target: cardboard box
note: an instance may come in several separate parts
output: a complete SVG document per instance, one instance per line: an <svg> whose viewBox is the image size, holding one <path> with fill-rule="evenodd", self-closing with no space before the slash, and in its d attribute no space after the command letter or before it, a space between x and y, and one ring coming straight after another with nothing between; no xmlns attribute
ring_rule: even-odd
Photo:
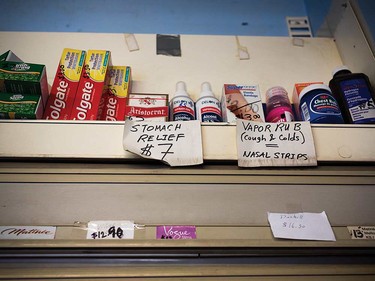
<svg viewBox="0 0 375 281"><path fill-rule="evenodd" d="M133 120L137 120L142 121L144 120L149 121L167 121L169 108L168 107L168 94L129 94L125 111L125 115Z"/></svg>
<svg viewBox="0 0 375 281"><path fill-rule="evenodd" d="M21 62L23 61L15 55L11 50L8 50L8 51L4 53L1 55L0 56L0 62L6 61Z"/></svg>
<svg viewBox="0 0 375 281"><path fill-rule="evenodd" d="M14 93L24 95L36 95L41 96L42 100L43 108L46 104L49 96L48 90L48 86L45 65L25 63L23 62L18 62L4 61L0 63L0 92Z"/></svg>
<svg viewBox="0 0 375 281"><path fill-rule="evenodd" d="M294 88L292 96L292 101L296 115L295 117L295 121L302 121L299 109L300 101L299 96L302 90L306 87L313 84L323 84L323 82L307 82L303 83L296 83L294 86Z"/></svg>
<svg viewBox="0 0 375 281"><path fill-rule="evenodd" d="M102 50L88 50L86 57L82 76L80 80L70 117L73 120L97 120L98 112L102 94L104 89L105 79L108 67L110 63L110 51Z"/></svg>
<svg viewBox="0 0 375 281"><path fill-rule="evenodd" d="M43 114L43 107L41 101L41 97L38 95L25 95L9 93L0 93L0 119L41 119Z"/></svg>
<svg viewBox="0 0 375 281"><path fill-rule="evenodd" d="M131 68L128 66L109 66L106 79L104 93L103 93L99 108L98 117L99 120L114 121L125 121L125 113L126 99L131 90Z"/></svg>
<svg viewBox="0 0 375 281"><path fill-rule="evenodd" d="M221 100L221 104L223 117L223 121L231 123L235 122L237 118L254 121L265 122L265 118L262 104L261 97L258 85L246 85L228 84L224 84L222 96Z"/></svg>
<svg viewBox="0 0 375 281"><path fill-rule="evenodd" d="M60 120L69 120L74 101L80 80L82 75L86 52L82 50L80 50L65 48L63 51L59 62L54 80L44 114L43 119Z"/></svg>

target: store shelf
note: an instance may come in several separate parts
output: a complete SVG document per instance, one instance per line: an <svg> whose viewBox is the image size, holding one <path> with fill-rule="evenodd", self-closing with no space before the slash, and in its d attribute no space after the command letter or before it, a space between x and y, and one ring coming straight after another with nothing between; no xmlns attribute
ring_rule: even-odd
<svg viewBox="0 0 375 281"><path fill-rule="evenodd" d="M32 121L0 120L0 158L57 158L80 159L141 159L140 157L123 149L122 141L123 137L124 122L89 121L85 122L69 121L52 121L42 120ZM321 125L313 124L312 129L316 152L318 161L370 162L375 161L375 125ZM202 140L204 160L237 160L236 137L236 126L223 124L202 124Z"/></svg>

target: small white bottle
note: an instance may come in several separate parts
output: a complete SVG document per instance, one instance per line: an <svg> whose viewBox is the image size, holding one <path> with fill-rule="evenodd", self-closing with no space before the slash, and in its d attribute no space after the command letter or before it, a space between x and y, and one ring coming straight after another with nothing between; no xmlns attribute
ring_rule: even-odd
<svg viewBox="0 0 375 281"><path fill-rule="evenodd" d="M186 86L185 82L181 81L176 84L176 91L174 95L174 96L170 102L170 120L173 121L186 121L195 120L195 108L193 100L190 97L187 91L186 90Z"/></svg>
<svg viewBox="0 0 375 281"><path fill-rule="evenodd" d="M220 103L218 99L215 96L211 89L211 86L209 82L203 82L201 86L201 90L200 97L196 102L196 119L202 122L222 122L222 113Z"/></svg>

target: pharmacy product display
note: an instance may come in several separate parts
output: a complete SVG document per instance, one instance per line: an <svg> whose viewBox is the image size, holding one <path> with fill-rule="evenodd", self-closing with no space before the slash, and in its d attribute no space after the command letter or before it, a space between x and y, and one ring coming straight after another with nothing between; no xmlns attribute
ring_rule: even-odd
<svg viewBox="0 0 375 281"><path fill-rule="evenodd" d="M185 83L181 81L176 83L176 90L170 99L166 94L153 93L153 89L149 89L146 93L132 93L132 74L130 66L112 66L110 50L84 50L65 48L62 52L50 92L48 92L46 69L45 65L24 62L10 50L0 55L0 95L1 107L0 118L24 119L77 120L85 121L89 120L122 121L126 119L153 121L181 121L198 120L202 122L216 122L235 123L237 118L259 122L281 122L308 121L312 123L339 124L375 124L375 94L368 77L363 73L353 73L345 66L338 67L332 73L333 77L329 83L329 87L319 81L315 82L295 83L291 102L287 92L283 86L274 86L265 91L262 104L262 94L257 84L231 84L213 85L222 87L221 99L217 99L209 82L202 82L199 94L190 96Z"/></svg>
<svg viewBox="0 0 375 281"><path fill-rule="evenodd" d="M211 89L211 86L209 82L204 82L201 86L200 98L196 101L195 105L196 115L196 119L202 122L222 122L222 117L221 106L219 100L215 96Z"/></svg>
<svg viewBox="0 0 375 281"><path fill-rule="evenodd" d="M375 123L375 94L368 77L362 73L353 73L345 66L341 66L333 71L333 78L330 80L329 85L334 95L338 101L343 114L344 119L346 123L358 124L369 123Z"/></svg>

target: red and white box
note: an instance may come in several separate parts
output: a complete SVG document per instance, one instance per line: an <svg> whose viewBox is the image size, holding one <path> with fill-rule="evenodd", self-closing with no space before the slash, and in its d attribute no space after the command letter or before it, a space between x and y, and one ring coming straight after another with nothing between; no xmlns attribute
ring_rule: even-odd
<svg viewBox="0 0 375 281"><path fill-rule="evenodd" d="M80 50L65 48L59 62L54 80L44 113L43 118L48 120L65 120L69 119L80 80L82 75L86 52L82 50Z"/></svg>
<svg viewBox="0 0 375 281"><path fill-rule="evenodd" d="M104 88L107 70L110 63L110 51L102 50L88 50L84 66L82 77L80 81L74 102L72 111L70 117L73 120L97 120L97 117L100 103Z"/></svg>
<svg viewBox="0 0 375 281"><path fill-rule="evenodd" d="M125 115L133 120L142 121L167 121L169 108L168 107L168 94L145 94L129 94L125 111Z"/></svg>

